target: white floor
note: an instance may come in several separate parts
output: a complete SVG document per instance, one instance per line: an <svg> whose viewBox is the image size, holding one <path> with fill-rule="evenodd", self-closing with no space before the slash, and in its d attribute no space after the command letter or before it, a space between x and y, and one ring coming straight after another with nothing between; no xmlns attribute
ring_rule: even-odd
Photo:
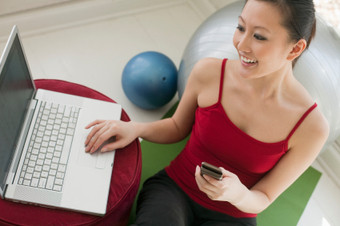
<svg viewBox="0 0 340 226"><path fill-rule="evenodd" d="M13 24L17 24L21 30L23 43L34 79L45 78L65 80L85 85L99 91L120 103L133 120L142 121L152 121L160 118L178 98L177 96L167 105L160 109L152 111L143 110L133 105L125 96L121 84L121 75L126 62L140 52L152 50L161 52L170 57L178 67L184 49L192 34L206 17L230 1L220 0L120 0L75 0L71 2L14 14L0 15L0 51L4 48L5 42ZM303 226L340 226L340 188L324 173L298 225ZM322 167L315 161L314 167L322 171Z"/></svg>

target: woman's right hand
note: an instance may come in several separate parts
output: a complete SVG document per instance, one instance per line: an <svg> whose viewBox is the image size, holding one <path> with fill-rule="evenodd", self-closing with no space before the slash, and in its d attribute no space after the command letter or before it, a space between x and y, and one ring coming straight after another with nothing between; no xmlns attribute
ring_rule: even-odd
<svg viewBox="0 0 340 226"><path fill-rule="evenodd" d="M102 146L104 142L109 141L109 139L113 137L113 141L109 142L102 147L100 151L104 152L117 149L122 148L126 146L133 141L137 137L135 128L133 122L128 122L112 120L96 120L87 125L84 129L90 129L92 126L92 129L88 135L85 142L85 151L90 153L94 153L98 148Z"/></svg>

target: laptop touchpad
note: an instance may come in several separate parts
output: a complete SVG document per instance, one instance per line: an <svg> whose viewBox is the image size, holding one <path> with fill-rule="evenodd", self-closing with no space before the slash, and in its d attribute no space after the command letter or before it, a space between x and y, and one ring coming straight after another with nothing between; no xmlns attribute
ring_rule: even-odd
<svg viewBox="0 0 340 226"><path fill-rule="evenodd" d="M103 143L104 144L100 146L96 152L92 154L88 153L85 152L85 149L78 152L78 161L77 161L79 165L92 168L96 168L103 169L107 167L107 162L108 156L110 151L106 153L101 153L100 151L103 146L110 142L114 142L114 138L112 138L107 141ZM87 134L84 134L84 143L87 135Z"/></svg>

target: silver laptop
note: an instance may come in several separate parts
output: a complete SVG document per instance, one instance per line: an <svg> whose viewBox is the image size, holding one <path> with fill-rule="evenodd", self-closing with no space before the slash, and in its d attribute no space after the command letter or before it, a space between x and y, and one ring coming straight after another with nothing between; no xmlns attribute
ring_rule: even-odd
<svg viewBox="0 0 340 226"><path fill-rule="evenodd" d="M17 27L14 26L0 61L0 194L2 198L30 204L36 204L51 207L68 209L96 215L105 215L115 152L100 153L92 154L85 153L84 142L89 131L84 129L88 123L96 119L106 119L119 120L121 115L121 106L117 104L49 91L40 89L36 90L21 43Z"/></svg>

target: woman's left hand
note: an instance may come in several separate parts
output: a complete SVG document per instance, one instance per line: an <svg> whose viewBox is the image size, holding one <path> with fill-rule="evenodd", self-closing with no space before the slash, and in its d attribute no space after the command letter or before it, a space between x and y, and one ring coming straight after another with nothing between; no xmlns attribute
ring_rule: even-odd
<svg viewBox="0 0 340 226"><path fill-rule="evenodd" d="M200 190L206 194L210 199L217 201L227 201L234 205L241 202L246 195L248 189L242 184L237 176L221 167L219 168L222 170L223 176L222 180L217 180L207 175L201 176L200 171L200 167L197 165L195 175L196 182Z"/></svg>

